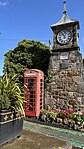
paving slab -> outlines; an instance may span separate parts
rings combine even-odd
[[[46,136],[42,134],[36,133],[29,130],[23,130],[21,137],[18,138],[12,141],[1,146],[0,145],[0,149],[71,149],[69,144],[65,141],[59,140],[61,139],[56,139],[52,137]]]
[[[51,137],[58,138],[62,140],[68,141],[70,143],[74,146],[80,147],[83,148],[84,146],[84,133],[82,132],[80,132],[72,130],[59,128],[50,126],[46,125],[48,126],[40,124],[34,122],[33,124],[33,122],[25,121],[24,122],[24,129],[31,130],[29,131],[40,133],[40,134],[44,134]]]

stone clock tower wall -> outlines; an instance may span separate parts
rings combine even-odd
[[[73,108],[77,110],[80,109],[84,110],[84,67],[83,63],[82,54],[80,53],[80,49],[78,45],[78,34],[77,30],[79,29],[79,21],[70,20],[66,12],[65,1],[64,4],[64,10],[63,15],[60,21],[55,24],[51,26],[51,28],[53,31],[53,44],[52,55],[50,59],[50,63],[48,72],[48,76],[49,82],[47,85],[45,93],[45,107],[49,109],[73,109]],[[60,44],[57,40],[57,36],[60,31],[64,30],[70,30],[72,34],[71,40],[65,44]],[[67,36],[63,38],[64,35],[63,34],[61,40],[65,40],[65,39]]]
[[[64,109],[73,108],[69,103],[72,99],[74,103],[75,102],[77,103],[74,106],[74,108],[79,109],[77,108],[82,108],[83,110],[84,100],[84,69],[82,56],[79,51],[75,50],[72,50],[68,51],[62,51],[53,53],[50,59],[49,74],[49,84],[47,85],[46,94],[46,100],[45,98],[46,103],[45,104],[48,109]]]

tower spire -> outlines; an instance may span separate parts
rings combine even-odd
[[[63,5],[64,3],[64,9],[63,13],[66,14],[67,13],[66,8],[66,0],[64,0]]]
[[[74,24],[77,23],[78,27],[79,30],[79,22],[75,20],[71,20],[68,16],[66,8],[66,4],[67,0],[63,0],[63,4],[64,6],[62,18],[56,23],[52,25],[51,26],[52,29],[57,26],[60,25],[72,23]]]

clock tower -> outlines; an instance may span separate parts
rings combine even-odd
[[[66,1],[64,1],[64,9],[62,18],[56,23],[52,25],[51,24],[51,28],[53,31],[53,51],[59,50],[60,48],[60,50],[65,48],[65,50],[69,49],[68,50],[72,48],[73,50],[73,48],[76,49],[78,48],[78,34],[77,30],[79,29],[79,21],[75,20],[72,20],[68,17],[66,9]]]
[[[84,110],[84,69],[82,55],[80,52],[80,49],[78,43],[78,36],[79,38],[78,29],[80,28],[78,20],[71,20],[68,16],[66,9],[66,1],[64,0],[63,5],[64,3],[64,8],[62,18],[56,23],[50,26],[53,32],[53,43],[52,54],[50,58],[50,61],[48,73],[48,79],[49,81],[46,88],[45,95],[45,107],[49,109],[71,109],[75,108],[76,110],[80,108],[80,109],[83,108]],[[74,106],[70,103],[71,99],[74,104]]]

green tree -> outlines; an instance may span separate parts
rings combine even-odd
[[[49,59],[51,54],[49,47],[42,43],[37,41],[31,40],[23,40],[19,42],[17,46],[13,51],[11,50],[10,50],[5,54],[4,67],[4,73],[6,73],[6,71],[9,75],[9,77],[12,77],[15,72],[18,76],[18,79],[22,86],[23,84],[23,75],[25,70],[32,69],[39,69],[43,71],[45,75],[46,76],[47,76],[47,72],[49,63]]]

